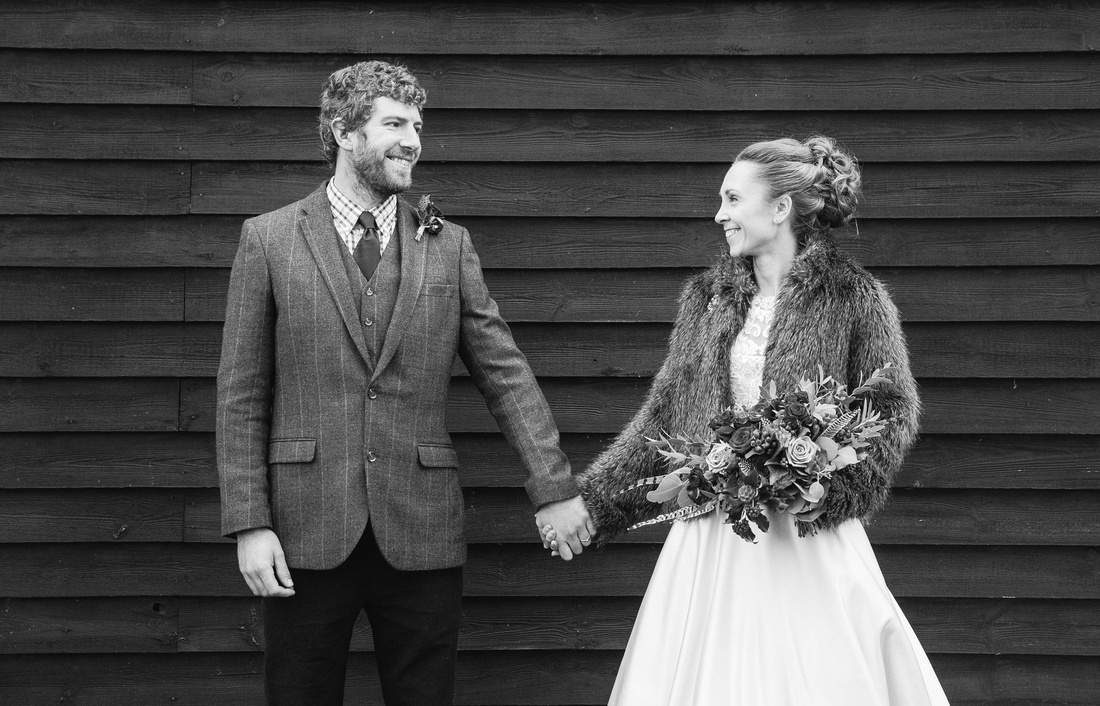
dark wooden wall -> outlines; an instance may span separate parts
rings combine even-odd
[[[544,386],[576,467],[581,468],[635,410],[662,358],[679,284],[724,246],[712,217],[723,172],[740,147],[756,139],[821,132],[841,139],[865,164],[866,197],[853,252],[889,284],[903,314],[926,405],[923,435],[871,535],[887,579],[921,637],[954,704],[1095,704],[1100,688],[1100,66],[1100,2],[987,2],[559,3],[124,2],[43,0],[0,4],[0,655],[0,702],[7,704],[259,704],[262,637],[256,605],[236,570],[234,545],[220,538],[213,440],[214,385],[228,272],[243,218],[297,200],[324,178],[314,126],[320,82],[330,71],[364,57],[397,58],[412,68],[431,92],[417,187],[474,234],[490,287]],[[568,565],[548,559],[534,539],[518,467],[468,380],[456,369],[452,420],[467,489],[471,544],[458,690],[461,704],[603,704],[663,535],[640,533]],[[348,693],[377,693],[366,625],[357,633]]]

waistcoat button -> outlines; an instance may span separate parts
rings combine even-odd
[[[373,463],[378,460],[378,458],[373,451],[368,451],[366,455],[367,462]]]

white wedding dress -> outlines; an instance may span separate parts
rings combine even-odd
[[[716,513],[672,525],[641,605],[609,702],[610,706],[945,706],[947,699],[921,645],[887,587],[862,524],[855,519],[812,537],[799,538],[791,517],[771,515],[770,532],[757,532],[757,544],[746,543]],[[731,371],[735,400],[758,400],[766,339],[774,308],[774,297],[757,297],[752,302],[745,326],[732,348]]]

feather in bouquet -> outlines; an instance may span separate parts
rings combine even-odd
[[[647,441],[665,458],[673,470],[665,475],[642,479],[623,491],[655,486],[645,497],[652,502],[662,504],[675,500],[679,508],[630,528],[696,517],[718,510],[739,536],[750,542],[757,540],[752,526],[766,533],[771,525],[765,510],[790,514],[797,521],[799,536],[816,534],[833,475],[866,458],[871,441],[892,421],[874,409],[868,395],[879,385],[889,382],[890,364],[875,371],[853,391],[820,370],[816,380],[802,380],[796,390],[778,396],[774,382],[762,390],[762,400],[754,406],[737,411],[728,408],[710,422],[717,439],[707,441],[678,436]]]

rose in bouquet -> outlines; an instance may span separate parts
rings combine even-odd
[[[692,439],[682,435],[648,440],[649,445],[664,457],[673,469],[668,474],[642,479],[623,492],[657,486],[646,494],[648,501],[662,504],[674,501],[679,507],[633,527],[693,518],[718,510],[741,538],[755,543],[754,528],[766,533],[771,525],[767,512],[790,514],[797,523],[799,536],[816,534],[833,475],[865,459],[872,441],[894,420],[875,411],[868,394],[889,380],[890,364],[876,371],[850,393],[843,384],[820,371],[815,380],[802,380],[797,389],[778,395],[774,381],[761,390],[762,400],[750,408],[724,410],[711,421],[714,440]]]

